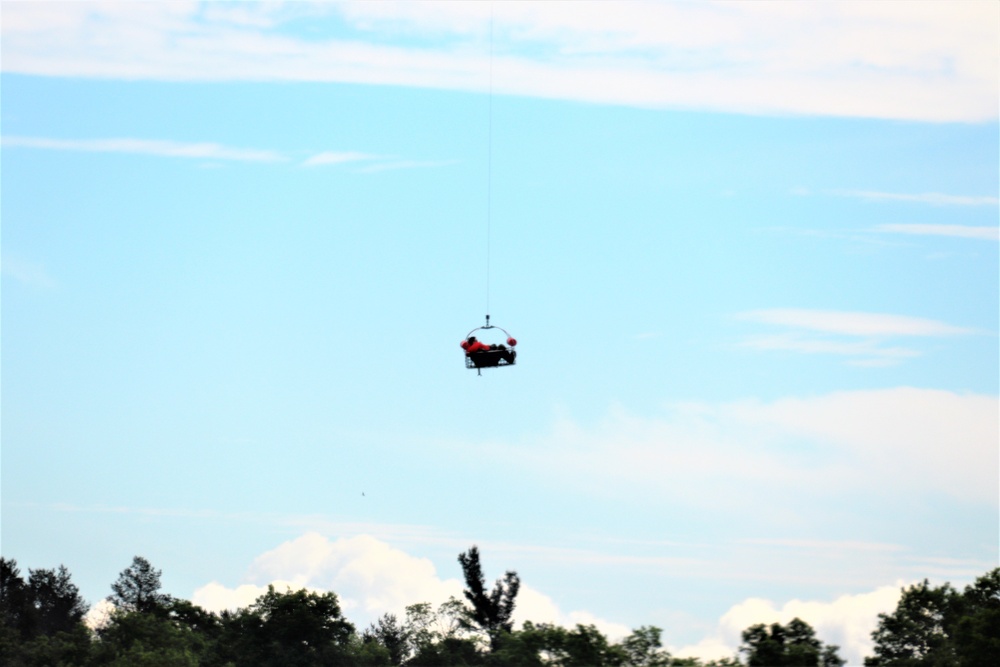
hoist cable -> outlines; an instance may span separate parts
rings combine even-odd
[[[489,320],[490,303],[491,218],[492,210],[492,152],[493,134],[492,130],[493,104],[493,26],[494,22],[493,5],[491,1],[490,30],[489,73],[488,130],[488,179],[487,216],[486,271],[486,313],[487,325]]]

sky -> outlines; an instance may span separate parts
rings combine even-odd
[[[248,604],[271,583],[335,592],[359,630],[385,613],[462,594],[457,555],[476,543],[489,581],[515,569],[523,582],[516,615],[523,620],[594,624],[615,639],[642,625],[657,625],[671,653],[709,658],[733,655],[747,626],[802,617],[854,665],[869,653],[878,613],[893,610],[902,587],[921,580],[964,586],[1000,563],[1000,345],[1000,124],[1000,6],[993,2],[349,2],[345,3],[5,2],[0,5],[0,171],[2,227],[2,553],[26,569],[67,566],[87,601],[96,605],[136,554],[162,570],[164,591],[216,611]],[[487,316],[518,340],[516,365],[477,374],[465,368],[460,341]],[[495,329],[478,332],[488,343],[505,337]]]

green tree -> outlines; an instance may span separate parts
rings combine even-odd
[[[903,590],[895,611],[890,614],[879,614],[879,623],[873,634],[875,656],[866,658],[865,665],[872,667],[905,667],[923,665],[955,665],[957,658],[948,635],[949,626],[959,602],[957,592],[948,584],[935,588],[926,580]]]
[[[402,665],[405,659],[409,656],[410,650],[409,636],[405,626],[399,623],[395,615],[386,613],[363,632],[362,640],[367,643],[376,643],[385,648],[388,654],[390,665]]]
[[[662,630],[654,626],[643,626],[635,630],[619,644],[626,656],[626,664],[632,667],[669,667],[672,663],[670,654],[662,649],[661,634]]]
[[[120,667],[195,667],[202,662],[201,657],[205,653],[204,638],[170,619],[166,613],[132,611],[116,609],[111,615],[107,624],[98,631],[98,639],[93,650],[92,664]]]
[[[486,633],[490,640],[491,650],[498,648],[501,634],[511,632],[513,625],[512,616],[521,581],[515,571],[507,571],[503,579],[498,579],[490,593],[485,590],[485,578],[482,571],[478,547],[474,545],[468,551],[461,553],[458,557],[466,583],[464,594],[467,600],[472,604],[471,617],[475,624]]]
[[[135,556],[131,565],[120,573],[118,579],[111,585],[112,593],[107,599],[117,608],[125,611],[145,613],[155,612],[164,608],[170,600],[169,596],[159,592],[161,585],[160,581],[161,571],[155,570],[147,560],[140,556]]]
[[[1000,567],[986,573],[960,592],[946,584],[935,588],[926,580],[903,590],[896,608],[891,614],[880,614],[878,627],[872,634],[875,655],[865,658],[865,665],[872,667],[929,667],[942,666],[977,667],[995,664],[1000,653]]]
[[[439,641],[421,647],[418,651],[407,663],[407,667],[478,667],[486,664],[486,658],[475,642],[469,639],[451,636],[453,637],[444,637]]]
[[[30,570],[27,583],[22,579],[15,560],[0,559],[0,664],[11,667],[27,666],[77,665],[85,663],[91,646],[91,634],[81,621],[87,609],[65,567],[61,566],[56,570]]]
[[[563,664],[566,667],[617,667],[625,664],[627,657],[622,647],[610,645],[606,637],[593,625],[587,625],[577,624],[575,629],[567,633],[565,645],[566,658]]]
[[[960,607],[960,616],[954,624],[952,633],[957,656],[961,664],[970,667],[993,665],[1000,656],[1000,568],[995,568],[964,589]]]
[[[257,598],[254,604],[233,614],[223,614],[220,642],[220,656],[238,666],[269,667],[303,667],[317,665],[350,665],[355,632],[353,625],[343,617],[337,596],[331,592],[321,594],[304,590],[278,592],[270,585],[266,593]]]
[[[28,637],[31,633],[31,615],[30,592],[21,575],[15,560],[0,557],[0,622],[5,630],[19,637]]]
[[[89,608],[79,594],[79,589],[71,580],[70,574],[65,566],[61,566],[56,570],[30,570],[28,586],[34,617],[35,628],[38,633],[50,635],[60,632],[70,632],[82,621]]]
[[[839,667],[845,663],[838,655],[838,647],[834,645],[824,645],[816,636],[813,628],[803,620],[796,618],[784,626],[777,622],[770,625],[756,624],[743,631],[740,652],[745,655],[748,667]]]

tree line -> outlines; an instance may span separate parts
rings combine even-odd
[[[797,618],[786,624],[756,624],[743,631],[741,647],[733,657],[714,661],[673,657],[661,644],[661,628],[643,625],[619,642],[612,642],[594,626],[579,624],[572,628],[528,621],[515,630],[512,618],[521,581],[515,571],[508,571],[488,589],[477,546],[458,556],[465,580],[464,599],[452,598],[437,607],[425,602],[407,606],[403,618],[388,613],[360,632],[344,616],[335,592],[277,591],[272,585],[248,607],[216,614],[161,592],[160,571],[138,555],[111,586],[109,617],[92,629],[83,622],[88,609],[66,568],[30,570],[24,579],[15,560],[0,559],[0,664],[10,667],[58,666],[173,667],[305,667],[322,666],[381,667],[546,667],[841,667],[837,646],[823,643],[809,624]],[[1000,664],[1000,571],[997,567],[960,592],[947,584],[935,588],[926,581],[904,589],[895,612],[881,615],[873,635],[875,654],[865,659],[866,667],[985,667]]]

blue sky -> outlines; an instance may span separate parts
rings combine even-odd
[[[214,609],[247,603],[271,581],[336,591],[356,624],[459,592],[457,553],[479,543],[489,577],[513,568],[523,576],[522,619],[596,623],[611,635],[646,623],[661,626],[671,651],[708,657],[732,653],[744,626],[801,615],[856,663],[867,648],[876,613],[893,608],[900,585],[926,577],[961,585],[998,564],[998,238],[998,6],[994,3],[168,3],[2,3],[2,550],[27,568],[67,565],[89,601],[97,602],[135,554],[162,568],[166,591]],[[519,338],[517,367],[477,375],[464,369],[459,341],[485,318]]]

